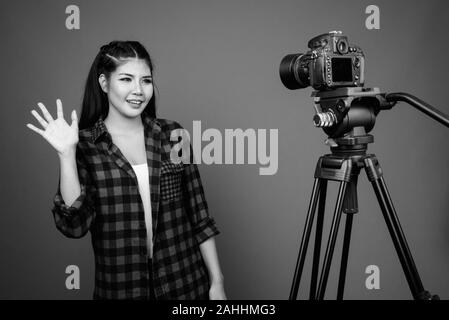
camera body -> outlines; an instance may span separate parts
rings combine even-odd
[[[309,51],[304,54],[298,53],[285,56],[281,62],[280,69],[280,74],[281,80],[286,87],[293,90],[310,86],[317,90],[329,90],[341,87],[363,87],[364,83],[364,69],[365,59],[362,50],[356,46],[350,46],[346,36],[342,35],[341,32],[334,31],[312,38],[308,43]]]

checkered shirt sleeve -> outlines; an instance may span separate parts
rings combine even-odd
[[[183,180],[184,179],[185,198],[187,210],[193,227],[193,232],[196,239],[199,244],[205,241],[209,238],[220,233],[216,226],[215,221],[208,213],[208,207],[205,196],[198,168],[195,163],[184,164]]]
[[[95,188],[92,183],[89,173],[83,160],[80,149],[78,147],[76,157],[79,181],[81,189],[81,193],[71,206],[68,206],[65,202],[61,194],[60,185],[60,177],[56,194],[54,197],[52,210],[57,228],[66,236],[70,238],[81,238],[88,232],[95,218],[94,198]]]

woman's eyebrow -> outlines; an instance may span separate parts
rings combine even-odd
[[[134,77],[134,75],[126,73],[121,73],[118,75],[126,75],[127,76]],[[146,76],[141,77],[143,78],[152,78],[152,76],[150,75],[146,75]]]

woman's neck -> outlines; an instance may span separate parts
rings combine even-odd
[[[129,135],[136,134],[140,133],[143,129],[143,125],[142,120],[140,115],[134,118],[129,118],[109,112],[108,116],[105,118],[104,122],[110,134],[121,135]]]

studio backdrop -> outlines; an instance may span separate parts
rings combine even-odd
[[[92,61],[101,46],[113,40],[137,40],[146,46],[154,59],[158,117],[176,120],[190,132],[200,156],[199,168],[210,212],[221,232],[216,239],[228,299],[288,299],[318,159],[329,151],[324,130],[314,127],[315,110],[311,87],[288,91],[279,78],[279,64],[286,54],[308,52],[307,43],[312,37],[335,30],[342,31],[350,43],[359,46],[365,54],[365,87],[378,87],[383,92],[409,92],[448,114],[447,89],[449,72],[447,31],[449,27],[447,1],[276,1],[164,1],[160,0],[142,1],[17,1],[2,1],[0,15],[1,51],[0,140],[1,146],[0,299],[91,299],[94,282],[94,258],[89,235],[77,240],[66,238],[56,229],[51,211],[59,177],[59,162],[55,151],[46,141],[26,127],[27,122],[37,124],[30,112],[42,101],[55,116],[57,98],[62,100],[66,121],[74,108],[80,115],[83,87]],[[381,111],[371,132],[375,142],[368,145],[368,153],[376,154],[382,166],[384,177],[425,289],[445,299],[449,298],[449,129],[405,103],[399,103],[390,110]],[[411,294],[375,195],[363,171],[358,182],[359,211],[354,218],[344,298],[349,299],[412,299]],[[326,292],[326,299],[336,298],[344,219],[343,215]],[[337,184],[330,181],[324,230],[327,235],[338,189]],[[308,298],[312,252],[309,248],[298,298]],[[230,141],[227,133],[240,130],[248,135],[240,149]],[[79,271],[79,289],[69,289],[66,282],[74,265]]]

